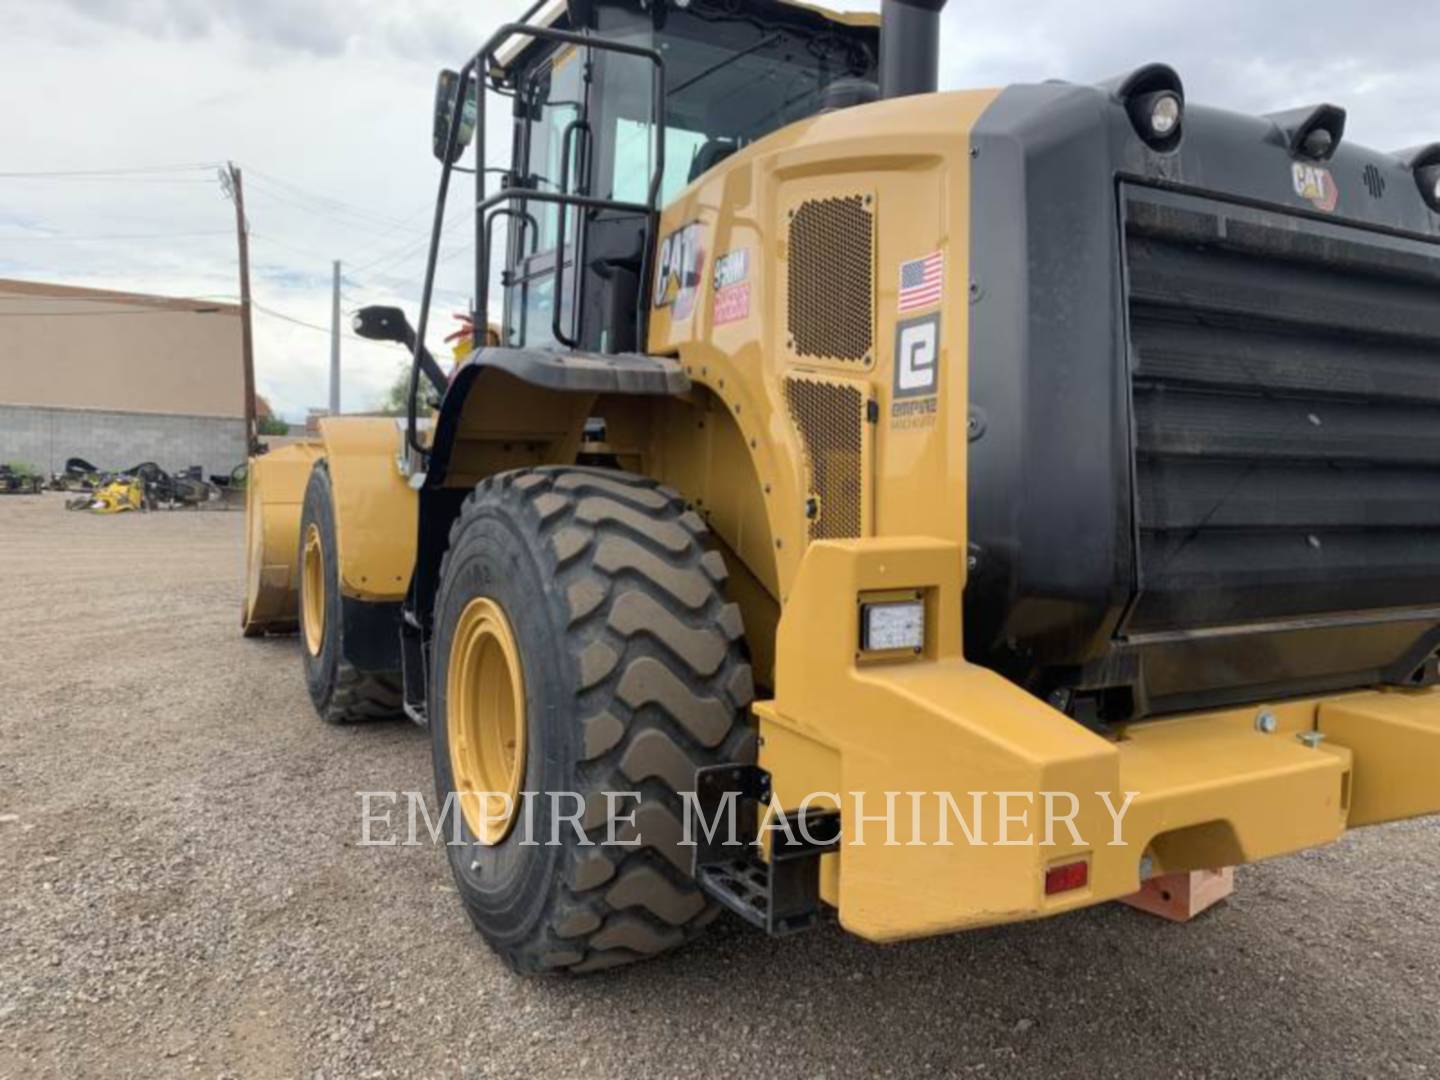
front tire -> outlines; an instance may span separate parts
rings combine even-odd
[[[361,671],[346,659],[344,645],[344,615],[340,586],[332,483],[327,463],[322,458],[313,467],[303,503],[298,554],[300,634],[306,684],[316,712],[326,723],[340,725],[399,716],[402,712],[400,688],[390,677]]]
[[[724,559],[705,547],[706,527],[675,495],[647,479],[614,471],[559,467],[510,472],[485,480],[468,499],[452,529],[436,600],[429,700],[437,793],[463,843],[446,845],[455,881],[472,923],[518,972],[585,971],[627,963],[667,951],[692,939],[717,912],[689,875],[693,848],[682,845],[682,791],[692,791],[697,767],[754,760],[755,738],[747,717],[754,690],[738,608],[723,599]],[[457,778],[486,777],[486,792],[511,785],[539,796],[518,801],[512,821],[475,827],[477,812],[456,814]],[[513,639],[514,664],[484,687],[468,681],[471,670],[503,671],[506,633]],[[523,731],[510,729],[508,694],[520,684]],[[482,708],[448,700],[452,690],[488,703]],[[607,800],[607,793],[638,792],[635,799]],[[573,809],[579,828],[564,820]]]

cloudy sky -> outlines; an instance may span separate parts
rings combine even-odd
[[[377,301],[416,305],[438,169],[429,152],[429,118],[435,70],[456,65],[496,24],[527,6],[520,0],[0,0],[0,276],[232,300],[237,290],[233,210],[220,193],[215,166],[232,159],[244,169],[252,243],[259,388],[292,420],[326,401],[331,259],[343,260],[345,309]],[[1387,150],[1439,139],[1440,5],[1431,0],[1209,0],[1201,4],[1171,0],[1030,0],[1020,18],[1012,5],[952,0],[944,20],[944,86],[989,86],[1059,77],[1089,83],[1161,59],[1182,72],[1190,99],[1260,113],[1328,100],[1350,109],[1349,138]],[[400,362],[396,348],[345,338],[345,409],[374,405]],[[466,306],[465,252],[450,244],[442,278],[441,323]]]

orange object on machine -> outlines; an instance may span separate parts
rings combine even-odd
[[[444,339],[447,344],[451,345],[456,369],[462,365],[475,349],[475,338],[473,317],[465,313],[455,313],[454,317],[461,327]],[[486,348],[500,345],[499,329],[492,324],[487,327],[485,343]]]

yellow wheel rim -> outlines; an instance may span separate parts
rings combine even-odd
[[[324,550],[318,526],[311,522],[306,532],[302,563],[302,630],[307,650],[313,656],[319,656],[324,639],[325,621],[325,595]]]
[[[475,598],[463,610],[452,639],[446,685],[446,729],[454,790],[467,828],[482,845],[498,845],[509,835],[519,811],[519,795],[526,764],[525,692],[518,649],[508,620],[499,605],[487,598]]]

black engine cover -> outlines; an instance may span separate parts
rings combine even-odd
[[[1040,693],[1095,700],[1100,713],[1119,719],[1409,679],[1440,644],[1440,225],[1400,159],[1345,144],[1324,167],[1333,207],[1315,199],[1272,121],[1191,107],[1178,150],[1156,154],[1136,136],[1122,104],[1100,89],[1050,85],[1007,89],[976,127],[972,233],[971,395],[985,434],[971,446],[968,528],[975,564],[966,598],[966,640],[972,657]]]

